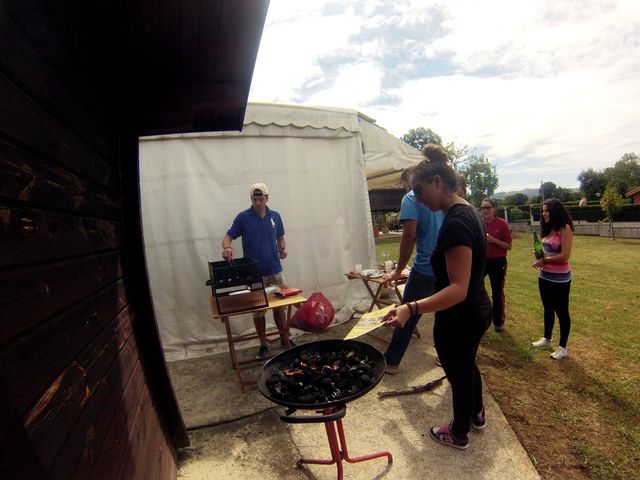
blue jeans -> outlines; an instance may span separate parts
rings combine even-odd
[[[409,344],[415,328],[422,314],[417,314],[410,317],[404,327],[395,327],[391,341],[385,353],[385,358],[388,365],[396,366],[400,363]],[[415,269],[412,269],[406,284],[403,296],[402,302],[405,303],[422,299],[433,294],[435,285],[435,277],[422,274]]]

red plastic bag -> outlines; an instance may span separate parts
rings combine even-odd
[[[334,319],[334,308],[330,301],[320,292],[313,292],[307,300],[294,314],[290,320],[289,326],[298,329],[309,332],[318,333],[326,329]]]

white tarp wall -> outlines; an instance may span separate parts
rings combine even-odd
[[[144,138],[140,142],[140,157],[143,224],[147,266],[156,315],[166,357],[171,360],[224,351],[227,347],[223,323],[210,317],[210,287],[204,286],[208,276],[208,262],[221,260],[221,241],[237,213],[250,206],[249,187],[256,182],[265,182],[270,188],[269,207],[281,213],[285,227],[288,256],[282,263],[288,285],[304,289],[305,296],[318,289],[333,302],[339,320],[351,317],[353,306],[368,297],[360,282],[349,282],[343,274],[359,263],[366,268],[375,264],[375,251],[367,190],[365,156],[363,152],[364,137],[369,137],[370,148],[365,148],[379,169],[383,164],[384,136],[399,141],[352,110],[333,109],[265,104],[248,104],[243,131]],[[253,331],[252,317],[248,316],[233,318],[232,326],[238,334]],[[389,157],[393,168],[401,168],[414,160],[407,158],[404,163],[395,153]],[[242,256],[240,238],[233,242],[236,257]],[[269,313],[268,327],[273,324]]]

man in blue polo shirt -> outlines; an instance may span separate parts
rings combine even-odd
[[[432,212],[425,206],[417,202],[412,189],[413,185],[411,177],[412,169],[404,169],[401,175],[401,180],[406,193],[401,202],[400,220],[403,224],[403,230],[397,267],[394,272],[385,275],[384,279],[392,284],[399,279],[411,256],[415,245],[416,253],[411,271],[404,290],[402,303],[418,300],[432,295],[435,287],[435,277],[430,262],[430,256],[435,246],[440,227],[444,219],[443,211]],[[386,372],[392,374],[397,373],[399,364],[410,342],[412,334],[421,316],[417,314],[409,318],[404,327],[395,327],[392,338],[385,353],[385,357],[387,364]],[[423,155],[428,159],[432,156],[447,156],[446,152],[440,145],[426,144],[423,150]]]
[[[222,241],[223,250],[222,255],[225,260],[233,260],[233,249],[231,244],[234,239],[241,237],[244,255],[257,261],[265,285],[285,285],[280,260],[287,257],[284,227],[279,213],[268,208],[267,203],[269,196],[268,187],[263,183],[256,183],[250,189],[251,207],[239,213]],[[253,314],[255,328],[261,344],[256,358],[265,358],[268,352],[267,339],[265,333],[265,312],[257,312]],[[286,346],[286,317],[283,309],[274,309],[274,320],[281,334],[281,344]]]

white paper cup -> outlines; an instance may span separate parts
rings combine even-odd
[[[362,264],[356,264],[355,267],[355,272],[357,273],[361,273],[362,271]]]

